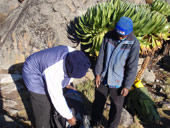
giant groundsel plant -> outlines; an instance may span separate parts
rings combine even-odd
[[[97,55],[99,51],[103,37],[104,37],[105,33],[114,28],[117,14],[118,14],[119,1],[115,1],[113,5],[113,2],[108,2],[99,4],[88,9],[86,13],[79,18],[78,24],[76,24],[76,31],[78,38],[82,41],[82,45],[89,45],[85,51],[91,53],[91,54],[95,53]]]
[[[106,32],[107,32],[114,29],[116,23],[119,19],[120,17],[125,16],[129,17],[133,20],[134,26],[134,32],[140,43],[140,54],[145,55],[151,54],[153,55],[155,51],[162,47],[163,42],[164,40],[168,40],[169,32],[170,25],[169,24],[166,16],[170,15],[170,7],[167,3],[160,0],[154,0],[154,2],[150,5],[139,5],[133,4],[119,0],[111,0],[110,2],[106,2],[98,4],[89,8],[88,9],[85,14],[78,18],[78,22],[75,25],[75,30],[77,37],[81,42],[82,45],[86,46],[85,52],[87,52],[92,56],[98,56],[99,51],[102,41],[103,38]]]
[[[151,5],[151,10],[154,11],[152,10],[156,11],[160,12],[160,13],[165,15],[166,16],[170,16],[170,5],[166,2],[164,1],[166,0],[154,0],[152,4]]]

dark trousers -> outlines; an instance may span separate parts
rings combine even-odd
[[[36,93],[30,92],[30,98],[32,106],[35,119],[35,122],[36,128],[50,128],[50,124],[51,112],[51,104],[47,96],[42,94],[38,94]]]
[[[92,106],[92,112],[91,119],[92,125],[96,125],[100,122],[103,112],[105,103],[106,103],[107,96],[110,95],[111,106],[109,114],[108,127],[109,128],[114,128],[118,127],[120,119],[123,106],[124,101],[124,97],[120,95],[121,89],[111,88],[102,84],[99,86],[100,87],[95,89],[95,99]]]

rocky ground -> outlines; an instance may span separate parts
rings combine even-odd
[[[21,74],[21,70],[17,69],[16,71],[16,67],[13,67],[9,70],[1,70],[0,73],[0,108],[0,127],[3,128],[31,128],[32,126],[31,121],[34,122],[34,120],[32,110],[30,105],[28,92],[24,85]],[[143,124],[138,121],[134,120],[134,118],[124,109],[122,113],[121,122],[119,126],[119,128],[124,128],[128,127],[133,128],[151,128],[149,127],[156,128],[170,128],[170,71],[169,64],[170,60],[169,57],[164,57],[156,64],[151,64],[151,65],[145,72],[143,76],[144,77],[142,82],[144,83],[145,87],[147,87],[149,91],[151,96],[155,103],[161,118],[161,124],[155,124],[149,125]],[[95,77],[91,73],[87,73],[87,74],[83,79],[74,81],[75,86],[83,81],[82,86],[80,85],[78,89],[79,90],[84,94],[85,102],[85,106],[86,106],[89,113],[90,115],[91,105],[91,104],[94,98],[93,93],[94,95],[94,85],[92,81]],[[103,120],[102,118],[103,123],[103,127],[105,127],[109,107],[109,103],[108,103],[105,110]],[[90,81],[92,82],[88,83],[84,81]],[[140,64],[142,62],[139,62],[139,66]]]
[[[87,8],[100,2],[107,1],[105,0],[37,0],[0,0],[0,54],[0,115],[0,128],[28,128],[32,127],[31,121],[34,122],[32,111],[29,100],[28,92],[26,88],[22,79],[21,70],[22,64],[27,56],[36,51],[57,45],[62,44],[66,45],[75,46],[75,44],[67,37],[68,35],[69,24],[75,19],[73,18],[80,16],[86,12]],[[162,125],[159,127],[170,127],[170,100],[169,102],[170,96],[170,61],[169,57],[163,57],[159,63],[155,63],[150,65],[149,69],[147,69],[143,76],[143,82],[148,89],[159,111],[162,121]],[[94,98],[94,85],[92,81],[94,77],[92,73],[88,73],[87,76],[82,79],[74,81],[75,86],[76,85],[83,82],[83,88],[79,88],[86,97],[85,104],[90,113],[91,103]],[[121,119],[121,125],[118,127],[130,127],[130,125],[134,124],[134,128],[138,127],[139,123],[134,121],[132,116],[124,109]],[[145,4],[145,0],[123,0],[139,4]],[[90,84],[85,82],[86,85],[84,85],[84,81],[88,81],[90,80]],[[106,122],[107,117],[103,119],[103,122]],[[148,126],[139,125],[139,127],[146,127]],[[107,115],[107,105],[105,111]],[[169,3],[169,0],[164,0]],[[89,89],[84,88],[86,86]],[[154,125],[148,127],[154,127]]]
[[[150,94],[156,105],[160,116],[161,118],[162,125],[159,126],[162,127],[170,128],[170,56],[163,56],[160,61],[155,65],[151,64],[151,68],[153,71],[156,77],[155,81],[152,83],[146,83],[146,87],[147,87],[150,93]]]
[[[156,59],[160,59],[155,62],[156,61],[150,61],[150,63],[148,67],[145,71],[142,76],[142,82],[147,89],[148,89],[150,96],[154,102],[161,119],[159,123],[152,124],[148,124],[140,122],[137,117],[132,117],[129,112],[124,109],[123,110],[120,123],[119,128],[128,128],[126,127],[133,128],[170,128],[170,65],[169,67],[170,61],[170,57],[168,56],[167,56],[159,58],[158,56]],[[92,82],[90,83],[83,84],[83,86],[78,88],[88,99],[85,100],[87,104],[86,108],[89,110],[89,114],[90,114],[91,108],[91,103],[94,99],[93,95],[90,95],[94,93],[94,87],[90,87],[94,85],[94,83]],[[109,101],[108,99],[106,106],[105,105],[105,110],[103,115],[101,128],[106,127],[110,105]],[[140,69],[140,67],[143,61],[142,57],[139,61],[139,65],[138,69]],[[90,92],[91,94],[88,93]],[[90,91],[91,89],[91,93]],[[89,102],[90,100],[90,104]]]

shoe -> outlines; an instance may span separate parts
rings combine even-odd
[[[100,122],[96,122],[90,121],[92,128],[100,128]]]
[[[91,128],[106,128],[100,124],[98,126],[94,126]]]

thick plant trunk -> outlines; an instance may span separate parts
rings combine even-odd
[[[163,55],[165,56],[166,55],[170,55],[169,52],[170,54],[170,40],[169,43],[166,43],[163,51]]]
[[[147,56],[143,62],[141,68],[138,72],[136,78],[139,79],[140,79],[142,74],[147,67],[150,61],[151,57],[149,56]]]
[[[147,4],[152,4],[153,2],[153,0],[145,0]]]

